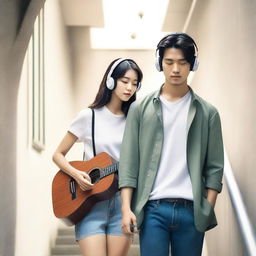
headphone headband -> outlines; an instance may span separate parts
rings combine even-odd
[[[108,74],[107,78],[108,80],[111,76],[115,68],[122,62],[126,60],[126,59],[121,58],[117,60],[116,60],[111,67],[111,68]]]
[[[169,37],[182,37],[188,40],[191,40],[195,48],[196,53],[198,50],[198,48],[193,38],[188,35],[184,33],[175,32],[177,33],[168,34],[162,38],[159,42],[157,46],[157,49],[161,47],[160,44]]]

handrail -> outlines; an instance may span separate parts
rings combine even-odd
[[[242,235],[247,253],[250,256],[255,256],[256,254],[256,238],[254,230],[249,218],[245,205],[238,186],[233,173],[227,154],[225,149],[225,159],[224,176],[227,186],[230,197],[237,219]]]

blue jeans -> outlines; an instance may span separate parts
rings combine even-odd
[[[163,200],[152,200],[148,201],[144,209],[144,218],[140,232],[140,244],[141,256],[169,256],[169,245],[171,248],[171,256],[200,256],[202,252],[204,233],[197,230],[194,224],[193,203],[192,201],[176,202],[167,202]]]

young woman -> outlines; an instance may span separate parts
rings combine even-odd
[[[136,91],[140,88],[140,84],[143,76],[139,67],[132,59],[117,59],[112,62],[105,73],[98,92],[94,101],[89,107],[81,111],[71,124],[68,131],[57,148],[53,156],[53,160],[59,168],[75,179],[82,190],[89,190],[93,188],[90,178],[87,174],[72,167],[68,162],[65,156],[75,142],[84,142],[85,150],[85,161],[93,157],[92,138],[92,107],[95,112],[95,122],[94,133],[96,153],[105,152],[112,156],[114,159],[119,160],[120,148],[124,130],[126,117],[131,103],[136,100]],[[121,224],[122,219],[120,193],[118,192],[110,199],[102,201],[95,204],[91,210],[79,223],[75,225],[76,240],[78,241],[81,251],[84,256],[126,256],[131,242],[131,237],[122,233]]]

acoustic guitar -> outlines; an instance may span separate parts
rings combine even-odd
[[[75,168],[86,173],[90,176],[92,184],[95,184],[91,190],[83,191],[74,179],[61,170],[57,172],[52,183],[52,198],[53,210],[56,217],[61,219],[68,225],[73,225],[79,222],[91,209],[97,202],[111,198],[118,190],[118,180],[117,176],[118,164],[111,156],[104,152],[97,155],[89,161],[74,161],[68,162]]]

